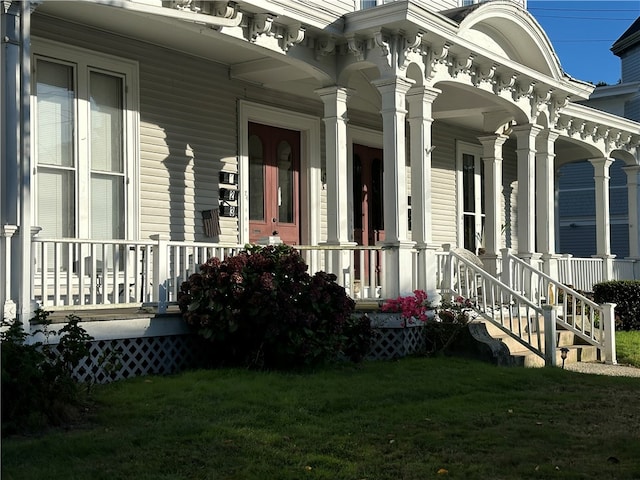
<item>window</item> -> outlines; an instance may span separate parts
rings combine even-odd
[[[484,194],[484,165],[480,156],[481,149],[473,145],[458,142],[458,201],[459,209],[461,209],[461,219],[460,230],[462,234],[462,246],[466,249],[475,253],[483,246],[484,238],[485,205]]]
[[[137,69],[136,64],[93,52],[36,40],[33,44],[33,105],[32,112],[35,143],[33,147],[35,164],[35,218],[44,238],[88,238],[98,240],[123,239],[136,235],[137,219],[136,184],[137,119],[136,115]]]

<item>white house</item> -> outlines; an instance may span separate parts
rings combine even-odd
[[[179,321],[128,310],[143,305],[164,313],[174,300],[180,282],[210,255],[225,255],[244,243],[282,241],[299,246],[313,268],[334,272],[354,298],[389,298],[421,287],[435,295],[443,285],[446,245],[480,253],[489,276],[515,282],[505,274],[509,251],[559,282],[579,285],[578,278],[567,279],[566,259],[556,250],[555,173],[560,165],[588,158],[594,170],[597,211],[597,259],[589,259],[593,280],[612,277],[621,269],[610,257],[608,169],[614,157],[634,170],[636,181],[629,183],[629,206],[637,209],[640,124],[576,103],[589,97],[595,87],[565,74],[544,31],[519,1],[476,2],[460,1],[248,0],[228,1],[94,0],[94,1],[2,1],[2,126],[0,305],[3,317],[29,323],[36,302],[49,311],[73,311],[87,321],[109,307],[101,322],[87,322],[88,331],[100,341],[169,336],[183,331]],[[628,231],[637,258],[638,225]]]

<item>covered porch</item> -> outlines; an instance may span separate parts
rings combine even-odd
[[[638,218],[639,125],[571,102],[588,97],[594,87],[564,74],[544,33],[530,16],[509,2],[490,2],[443,13],[427,11],[422,2],[400,1],[335,17],[324,11],[312,16],[304,5],[274,15],[250,3],[216,2],[216,9],[188,12],[168,1],[150,9],[138,2],[85,2],[70,10],[57,2],[44,2],[32,11],[13,5],[10,13],[22,30],[10,45],[15,78],[5,103],[24,136],[11,138],[3,180],[17,195],[3,197],[2,271],[0,292],[3,318],[17,318],[27,324],[36,303],[47,309],[73,310],[150,304],[162,312],[175,300],[180,284],[210,256],[225,257],[254,239],[252,203],[255,155],[251,135],[254,124],[295,132],[299,166],[295,195],[296,245],[313,270],[332,272],[353,298],[378,300],[424,288],[433,299],[445,289],[450,251],[476,253],[492,277],[504,278],[506,249],[559,282],[587,291],[599,280],[636,277],[636,262],[640,255],[638,224],[629,230],[630,259],[613,259],[609,246],[608,169],[614,158],[629,166],[629,217]],[[51,235],[39,220],[46,219],[32,184],[38,164],[37,135],[29,136],[34,93],[30,84],[31,47],[44,63],[71,52],[77,57],[97,59],[94,49],[136,81],[126,91],[131,98],[127,112],[130,130],[124,153],[127,203],[121,214],[126,217],[117,240],[98,240],[87,233],[92,212],[83,211],[70,219],[70,235]],[[589,158],[593,166],[597,208],[597,248],[592,259],[572,259],[556,249],[556,170],[560,164]],[[356,147],[379,150],[380,216],[384,234],[366,242],[357,237],[360,196],[371,191],[356,187]],[[219,235],[208,235],[200,221],[201,212],[233,208],[221,222]],[[133,58],[115,62],[114,58],[125,45]],[[280,204],[280,187],[264,182]],[[186,70],[187,76],[166,67],[173,62]],[[269,229],[259,241],[278,241]],[[30,19],[37,38],[31,43]],[[164,35],[168,23],[174,36]],[[183,88],[186,80],[198,88]],[[78,212],[84,206],[74,197]]]

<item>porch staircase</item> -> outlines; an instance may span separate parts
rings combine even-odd
[[[563,364],[562,353],[561,348],[567,348],[566,357],[563,363],[587,362],[600,361],[598,347],[589,344],[569,330],[558,328],[556,332],[555,363],[560,366]],[[545,359],[521,344],[510,335],[502,330],[491,322],[477,319],[473,321],[477,323],[482,323],[489,336],[505,345],[508,350],[508,364],[513,366],[536,367],[545,367]],[[540,318],[539,327],[541,330],[541,335],[544,336],[544,321]],[[529,322],[525,317],[522,320],[527,326]]]
[[[467,255],[451,251],[448,258],[442,293],[444,299],[454,299],[459,296],[472,300],[474,312],[469,328],[470,335],[478,342],[484,344],[482,350],[492,356],[494,363],[532,367],[561,365],[574,362],[597,361],[615,363],[614,304],[598,305],[582,294],[562,284],[518,258],[506,252],[503,260],[501,280],[487,272]]]

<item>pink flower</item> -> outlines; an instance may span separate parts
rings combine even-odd
[[[402,318],[408,320],[414,318],[420,321],[424,322],[428,319],[427,313],[431,308],[431,303],[428,301],[426,292],[422,290],[414,290],[413,295],[405,296],[401,296],[394,299],[387,300],[381,307],[381,311],[386,312],[394,312],[401,313]]]

